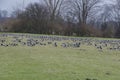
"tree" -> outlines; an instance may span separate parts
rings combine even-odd
[[[68,2],[71,3],[71,9],[72,7],[71,11],[75,14],[76,14],[76,16],[78,20],[79,24],[80,23],[86,24],[87,23],[87,19],[92,16],[93,12],[95,12],[96,7],[97,9],[98,3],[101,1],[99,0],[72,0]]]
[[[114,9],[115,15],[115,19],[117,23],[117,24],[116,37],[120,37],[120,0],[116,0],[115,8]]]
[[[2,13],[2,15],[4,18],[8,16],[8,12],[5,10],[3,10]]]
[[[54,21],[57,16],[60,15],[61,10],[64,0],[44,0],[45,4],[47,7],[49,11],[50,16],[50,20],[53,21]]]
[[[60,29],[62,17],[61,19],[61,13],[63,5],[64,0],[44,0],[44,4],[47,8],[49,12],[49,17],[48,17],[50,25],[49,23],[49,25],[51,30],[49,31],[54,34],[58,33],[58,31],[56,30]],[[59,26],[59,27],[58,28],[58,26]]]
[[[18,18],[17,24],[14,24],[15,27],[12,29],[16,29],[14,30],[22,32],[37,33],[46,34],[48,31],[47,32],[48,28],[48,19],[46,19],[50,16],[48,16],[48,12],[47,8],[43,5],[36,3],[32,4],[29,4],[27,8],[24,10],[26,11],[20,12],[21,13],[17,15],[17,20]]]
[[[2,18],[2,11],[0,9],[0,18]]]
[[[8,16],[8,12],[5,10],[0,10],[0,18],[6,18]]]
[[[101,30],[104,32],[107,28],[108,26],[109,28],[108,24],[109,26],[109,22],[113,21],[114,16],[113,11],[113,5],[110,5],[106,4],[102,6],[104,7],[101,9],[101,13],[99,13],[99,17],[98,15],[97,19],[100,23],[101,21]]]

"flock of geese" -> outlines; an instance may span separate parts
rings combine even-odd
[[[10,47],[25,46],[31,47],[38,46],[47,46],[56,47],[71,48],[80,48],[82,46],[89,46],[93,47],[92,46],[99,50],[101,50],[101,51],[105,49],[110,50],[120,51],[120,39],[103,39],[93,38],[89,38],[73,37],[57,36],[40,35],[26,34],[19,34],[5,33],[1,33],[0,36],[0,47]]]

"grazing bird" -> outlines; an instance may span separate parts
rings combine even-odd
[[[102,51],[103,47],[102,49],[102,46],[97,46],[97,49],[100,51]]]
[[[64,48],[66,48],[68,46],[64,43],[63,43],[60,45]]]
[[[56,42],[54,43],[54,47],[57,47],[58,46]]]

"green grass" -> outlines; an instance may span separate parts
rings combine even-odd
[[[0,47],[0,80],[85,80],[88,78],[92,80],[92,79],[101,80],[120,80],[120,52],[118,51],[109,51],[105,50],[104,52],[100,52],[93,47],[81,46],[83,47],[75,49],[73,48],[57,48],[48,46],[44,47],[24,47],[20,46],[22,47]]]
[[[0,47],[0,80],[87,80],[87,78],[91,80],[120,80],[120,51],[112,51],[106,49],[106,47],[103,51],[103,52],[98,51],[95,47],[91,46],[81,45],[81,47],[79,48],[64,48],[60,47],[60,44],[63,42],[72,42],[70,41],[66,41],[62,40],[64,41],[58,42],[59,46],[56,48],[51,45],[47,46],[37,47],[39,46],[33,47],[22,46],[16,47]],[[4,39],[6,39],[8,43],[12,40],[12,37],[8,37]],[[105,38],[93,38],[91,39],[104,40],[105,40]],[[29,34],[27,35],[38,36],[38,34],[37,34]],[[107,39],[109,39],[110,38],[106,38]],[[15,33],[10,33],[13,34]]]

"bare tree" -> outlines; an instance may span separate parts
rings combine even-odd
[[[0,17],[3,17],[4,18],[8,16],[8,12],[5,10],[0,10]]]
[[[60,19],[61,19],[61,11],[62,11],[63,4],[64,0],[44,0],[44,4],[47,8],[49,12],[49,18],[48,19],[49,19],[49,23],[51,24],[49,25],[51,29],[50,31],[52,34],[56,34],[58,31],[57,30],[60,27],[60,24],[59,24],[60,23]],[[58,26],[59,25],[59,26]]]
[[[2,11],[0,9],[0,19],[2,16]]]
[[[47,7],[49,11],[50,16],[50,20],[53,20],[51,21],[55,20],[55,17],[60,14],[63,2],[65,1],[63,0],[44,0],[45,4]]]
[[[72,13],[75,13],[78,19],[79,24],[80,23],[82,23],[86,24],[88,17],[92,16],[92,12],[95,12],[96,7],[97,9],[98,3],[101,1],[99,0],[72,0],[68,2],[72,3],[71,4],[71,6],[72,10],[70,10],[74,12]]]
[[[113,5],[105,4],[104,4],[102,8],[101,6],[101,11],[96,17],[96,21],[99,22],[100,27],[101,26],[103,32],[106,28],[107,26],[107,24],[109,21],[113,21],[114,16],[113,9]]]
[[[8,12],[5,10],[2,11],[2,16],[5,17],[9,16],[8,15]]]
[[[119,23],[120,19],[120,0],[116,0],[116,3],[114,9],[115,14],[115,18]]]
[[[48,16],[48,11],[46,7],[46,6],[36,3],[32,4],[29,4],[27,8],[26,7],[25,11],[23,11],[17,15],[17,19],[20,20],[12,26],[16,26],[12,28],[15,29],[14,31],[28,32],[33,33],[31,32],[36,33],[46,34],[48,31],[47,32],[48,28],[48,18],[47,20]]]
[[[116,37],[120,37],[120,0],[116,0],[115,9],[114,7],[115,16],[115,20],[117,23],[117,24]]]

